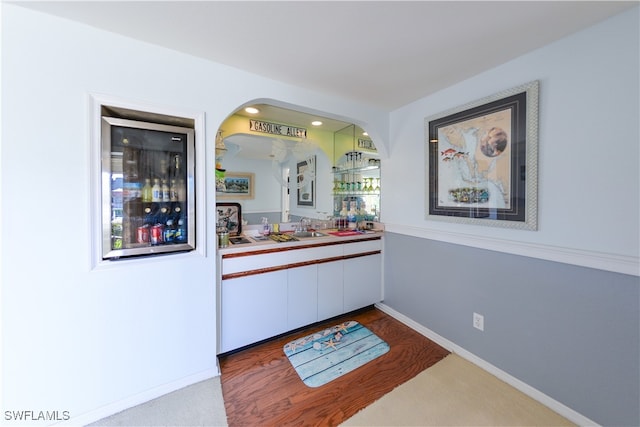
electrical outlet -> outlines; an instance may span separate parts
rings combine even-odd
[[[473,315],[473,326],[481,331],[484,331],[484,316],[480,314],[474,312]]]

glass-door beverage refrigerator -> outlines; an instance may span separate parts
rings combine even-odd
[[[125,257],[140,256],[193,250],[195,246],[194,189],[194,129],[187,127],[102,116],[102,259],[116,260]]]

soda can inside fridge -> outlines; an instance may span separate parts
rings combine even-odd
[[[131,257],[195,250],[194,158],[195,142],[194,129],[190,127],[136,120],[117,117],[102,116],[101,128],[102,160],[101,182],[102,200],[102,258],[112,260]]]

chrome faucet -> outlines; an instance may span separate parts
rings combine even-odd
[[[297,231],[303,232],[307,232],[311,221],[310,219],[305,217],[306,218],[302,218],[299,224],[299,228]]]

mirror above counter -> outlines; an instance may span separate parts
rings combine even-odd
[[[244,225],[260,224],[264,217],[270,223],[298,222],[303,218],[327,220],[343,213],[343,202],[347,201],[347,207],[356,202],[356,210],[365,219],[365,209],[368,219],[379,215],[379,157],[374,145],[361,128],[351,123],[267,104],[251,105],[259,111],[253,114],[240,109],[227,118],[220,127],[216,148],[217,202],[236,202],[242,205]]]

